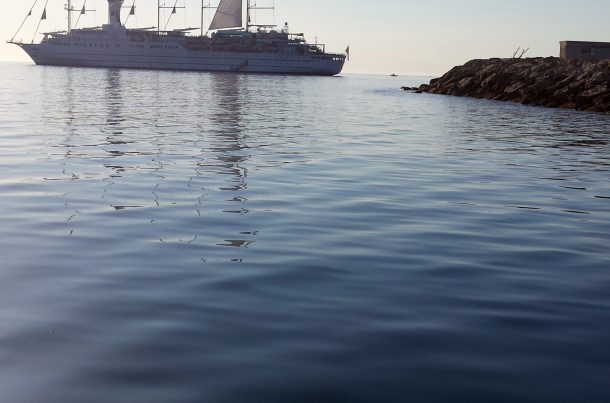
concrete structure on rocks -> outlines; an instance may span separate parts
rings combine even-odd
[[[606,42],[593,42],[571,41],[562,41],[560,44],[560,58],[564,60],[610,60],[610,43]]]

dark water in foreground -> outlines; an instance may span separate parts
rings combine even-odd
[[[399,92],[397,86],[424,81],[361,76],[318,78],[53,68],[0,63],[0,402],[264,402],[610,402],[610,116]]]

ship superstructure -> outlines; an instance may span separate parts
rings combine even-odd
[[[162,30],[160,16],[157,27],[140,29],[129,29],[122,23],[121,16],[124,0],[108,0],[108,23],[100,27],[72,29],[71,15],[74,9],[68,0],[68,31],[44,33],[41,43],[28,43],[9,41],[19,46],[39,65],[128,68],[210,71],[226,71],[252,73],[296,74],[337,76],[342,70],[348,55],[336,53],[327,53],[324,45],[307,43],[303,35],[290,33],[287,24],[280,30],[270,25],[262,26],[250,24],[250,0],[246,2],[246,23],[243,27],[243,0],[220,0],[209,29],[212,34],[190,35],[195,29]],[[163,7],[159,2],[157,12]],[[43,18],[47,18],[45,9]]]

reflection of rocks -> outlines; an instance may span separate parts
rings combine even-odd
[[[596,112],[610,112],[610,61],[566,61],[556,58],[533,58],[529,59],[498,59],[474,60],[454,68],[443,76],[419,87],[417,92],[470,97],[516,102],[531,105],[565,108]],[[407,91],[412,88],[402,87]]]

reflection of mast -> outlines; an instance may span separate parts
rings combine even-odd
[[[45,180],[54,181],[67,181],[77,180],[81,177],[78,171],[79,164],[71,165],[71,159],[76,158],[72,152],[79,146],[77,129],[74,124],[77,120],[76,112],[78,109],[74,101],[75,96],[74,69],[65,69],[65,81],[63,99],[67,100],[62,107],[62,111],[65,111],[65,118],[64,131],[66,135],[62,142],[56,146],[66,148],[60,163],[61,167],[61,174],[56,178],[45,178]],[[68,191],[62,195],[64,202],[64,206],[69,210],[67,219],[65,221],[69,231],[69,237],[74,234],[73,220],[81,213],[74,205],[75,201]],[[54,76],[49,80],[54,82],[58,78]],[[47,77],[44,74],[43,78],[46,82]]]
[[[112,134],[123,134],[120,125],[120,123],[124,120],[121,114],[123,107],[123,101],[121,85],[121,71],[106,70],[106,92],[105,92],[107,103],[108,113],[107,122],[110,126],[114,126]]]
[[[243,192],[247,187],[247,180],[248,172],[245,165],[251,156],[248,147],[244,142],[243,135],[245,124],[243,120],[243,112],[248,107],[246,98],[248,86],[244,84],[239,75],[211,74],[213,94],[211,98],[217,101],[212,104],[214,108],[211,112],[210,117],[215,136],[212,140],[213,144],[212,154],[217,162],[211,166],[216,166],[215,176],[229,175],[231,179],[227,185],[220,185],[219,190],[227,193],[228,197],[222,197],[229,203],[221,212],[238,216],[248,214],[248,200]],[[247,248],[254,242],[257,232],[251,228],[243,228],[242,230],[229,236],[224,237],[222,242],[217,243],[217,246],[235,248]],[[248,221],[238,220],[239,225],[248,225]],[[233,262],[242,262],[243,258],[235,258]]]
[[[218,100],[217,104],[219,109],[216,113],[211,113],[211,119],[215,124],[216,127],[223,128],[220,132],[218,138],[220,144],[214,149],[217,159],[227,171],[227,173],[235,177],[238,183],[234,186],[223,187],[222,190],[238,191],[246,187],[247,170],[240,165],[248,160],[248,156],[239,152],[248,148],[243,143],[242,137],[243,125],[241,113],[243,108],[241,96],[241,89],[239,83],[239,76],[235,75],[214,75],[213,77],[216,94],[214,98]]]

